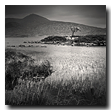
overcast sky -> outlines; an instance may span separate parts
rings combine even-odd
[[[106,26],[106,6],[104,5],[48,5],[50,6],[46,5],[16,5],[10,6],[12,5],[6,5],[5,8],[5,17],[8,18],[22,18],[28,15],[34,13],[32,14],[37,14],[46,18],[50,20],[62,21],[78,23],[92,26],[105,28]]]

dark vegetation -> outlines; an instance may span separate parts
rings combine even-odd
[[[77,43],[74,45],[78,45],[76,46],[80,45],[83,46],[88,44],[86,43],[92,43],[92,46],[97,45],[95,46],[100,46],[104,45],[102,46],[106,45],[106,35],[87,35],[85,36],[74,36],[72,37],[76,39],[72,40],[73,39],[67,39],[68,36],[50,36],[41,40],[41,42],[55,44],[59,44],[57,43],[62,44],[64,41],[64,45],[67,45],[67,42],[69,42],[71,46],[73,43]]]
[[[36,63],[35,65],[35,60],[28,56],[19,52],[17,52],[13,50],[7,49],[5,53],[5,89],[8,90],[13,90],[16,85],[18,85],[18,81],[21,77],[22,80],[25,80],[27,78],[32,80],[34,76],[35,77],[36,77],[40,79],[40,78],[44,78],[45,79],[49,74],[50,76],[52,72],[51,68],[50,63],[48,60],[41,61],[43,62],[39,64],[40,61],[38,60],[37,62],[36,60],[37,64]]]
[[[19,47],[25,47],[25,45],[19,45]]]
[[[62,79],[61,82],[58,83],[54,82],[51,84],[47,82],[38,84],[39,85],[34,86],[30,88],[28,88],[24,85],[20,86],[22,85],[17,86],[14,90],[10,91],[6,91],[6,104],[11,105],[37,105],[35,106],[39,105],[43,106],[44,105],[57,105],[61,106],[65,105],[80,106],[94,107],[96,106],[103,107],[101,106],[105,107],[107,103],[105,92],[100,90],[102,88],[96,88],[96,85],[95,88],[92,88],[87,84],[90,80],[87,78],[83,83],[79,81],[72,81],[68,84],[66,85],[62,85],[63,83]],[[74,87],[73,89],[73,84],[75,84],[75,82],[79,84],[79,87],[75,89]],[[82,90],[83,88],[83,84],[86,84],[84,90]],[[98,84],[97,82],[94,84]]]
[[[41,40],[41,41],[46,42],[50,41],[48,42],[52,41],[52,42],[56,41],[65,42],[66,40],[66,38],[65,37],[57,36],[50,36],[48,37]]]
[[[74,41],[76,42],[80,42],[91,43],[98,41],[98,42],[105,41],[106,41],[106,35],[87,35],[85,36],[78,36],[78,39]]]

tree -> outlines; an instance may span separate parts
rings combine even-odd
[[[73,36],[74,38],[74,33],[78,31],[81,31],[79,27],[71,27],[72,34],[71,38],[71,40]]]

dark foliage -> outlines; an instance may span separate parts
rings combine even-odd
[[[79,38],[73,41],[77,42],[80,42],[91,43],[103,41],[106,41],[106,35],[88,35],[86,36],[76,36]]]
[[[72,38],[76,38],[74,40],[68,39],[65,38],[68,36],[50,36],[43,39],[41,41],[46,43],[49,42],[53,44],[54,42],[55,44],[54,40],[55,41],[57,42],[55,43],[60,43],[64,42],[66,46],[67,45],[69,44],[72,45],[74,41],[76,43],[78,43],[74,45],[79,46],[84,46],[84,44],[79,44],[84,42],[85,43],[92,43],[96,45],[97,46],[104,45],[102,46],[106,45],[106,35],[87,35],[85,36],[72,36]],[[71,42],[67,44],[66,42]]]
[[[41,40],[43,42],[54,41],[58,41],[65,42],[66,40],[66,38],[65,37],[57,36],[50,36]]]
[[[36,76],[39,77],[43,77],[45,78],[49,76],[49,74],[50,76],[52,72],[50,62],[47,60],[41,61],[43,62],[39,64],[39,60],[37,64],[34,63],[35,60],[28,56],[19,52],[17,52],[13,50],[8,49],[7,51],[6,49],[5,56],[5,89],[8,90],[12,89],[17,85],[18,81],[18,80],[20,77],[21,75],[22,79],[23,79],[27,78],[25,77],[32,78]]]

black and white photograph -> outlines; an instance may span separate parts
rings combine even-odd
[[[106,20],[106,5],[5,5],[5,105],[24,106],[71,106],[78,107],[76,106],[94,107],[98,106],[103,107],[107,106],[107,89],[106,56],[106,47],[107,43],[106,41],[107,37]]]

